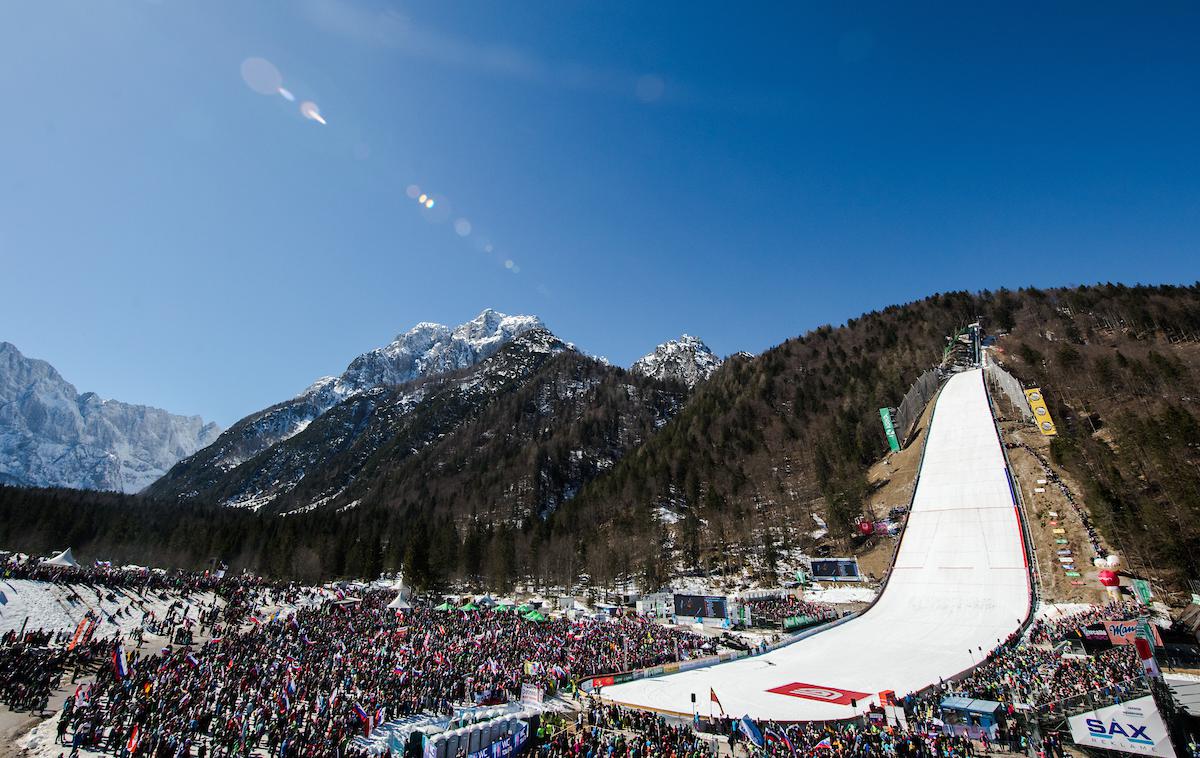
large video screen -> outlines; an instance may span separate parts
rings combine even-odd
[[[813,579],[831,581],[860,581],[861,578],[856,558],[832,558],[830,559],[814,559],[811,563],[811,570]]]
[[[675,615],[687,617],[726,618],[726,597],[716,596],[680,595],[676,594],[674,598]]]

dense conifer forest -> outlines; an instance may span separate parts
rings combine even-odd
[[[1200,574],[1194,560],[1200,541],[1200,287],[1135,287],[1102,285],[1067,289],[948,293],[862,315],[841,326],[822,326],[754,357],[734,356],[696,390],[631,374],[569,350],[539,359],[497,392],[470,404],[449,393],[418,415],[375,416],[373,433],[387,439],[359,459],[332,456],[340,467],[320,474],[327,479],[353,472],[341,507],[303,510],[287,516],[192,502],[79,491],[0,488],[0,547],[31,552],[74,547],[79,556],[143,564],[201,567],[214,562],[307,581],[401,569],[419,588],[435,588],[463,578],[503,590],[517,582],[606,585],[632,577],[654,586],[676,572],[728,571],[750,563],[767,572],[787,549],[811,549],[812,512],[823,514],[835,549],[851,549],[851,529],[870,493],[865,472],[886,450],[877,408],[896,405],[917,375],[940,361],[947,335],[978,319],[995,339],[1007,368],[1025,383],[1041,385],[1060,427],[1051,455],[1077,481],[1105,539],[1137,565],[1176,585]]]

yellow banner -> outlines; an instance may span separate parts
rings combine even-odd
[[[1046,436],[1056,436],[1056,429],[1039,387],[1024,390],[1024,391],[1040,432]]]

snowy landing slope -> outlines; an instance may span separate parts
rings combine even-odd
[[[730,715],[787,721],[846,719],[860,713],[886,689],[902,696],[971,668],[984,653],[1019,627],[1030,611],[1030,591],[1022,535],[1001,451],[979,369],[951,377],[937,401],[909,520],[890,579],[877,603],[860,617],[764,655],[657,678],[636,681],[605,688],[602,697],[618,703],[691,715],[693,692],[702,715],[708,714],[710,687]]]

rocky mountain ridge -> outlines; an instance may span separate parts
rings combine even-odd
[[[52,486],[136,493],[163,475],[175,462],[211,444],[221,432],[220,427],[197,416],[181,416],[156,408],[103,399],[93,392],[80,393],[46,361],[25,357],[12,343],[0,342],[0,483],[28,486]]]

